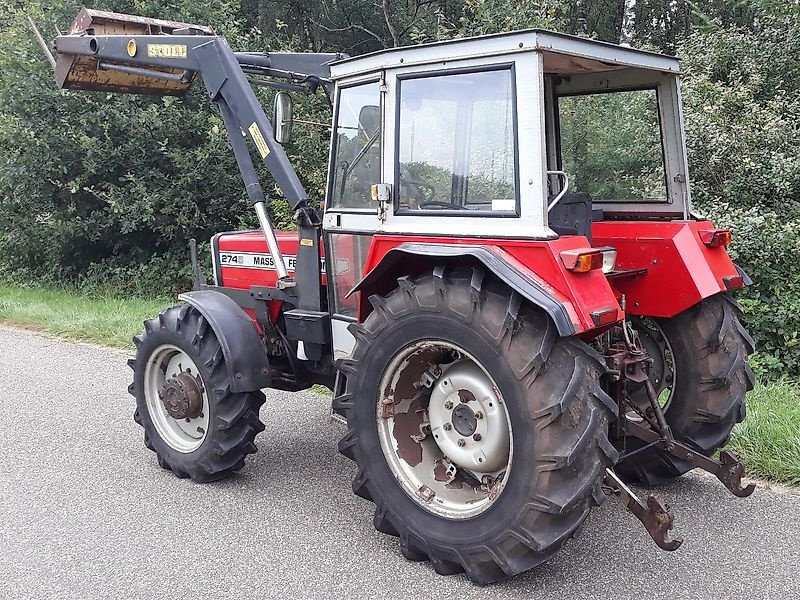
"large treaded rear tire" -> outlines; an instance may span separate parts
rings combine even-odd
[[[753,350],[753,341],[740,321],[742,313],[737,303],[727,293],[708,298],[670,319],[654,319],[671,345],[675,369],[675,386],[665,416],[675,438],[708,457],[726,444],[736,423],[741,422],[746,416],[745,394],[754,386],[754,376],[746,358]],[[615,471],[627,481],[646,486],[659,485],[675,479],[693,468],[692,464],[672,456],[657,447],[651,447],[637,453],[628,459],[622,458]],[[629,437],[625,442],[629,451],[642,448],[643,442]],[[616,446],[621,447],[624,441],[620,440]]]
[[[521,297],[476,268],[447,271],[439,266],[431,274],[398,280],[399,287],[387,297],[370,297],[374,310],[362,325],[350,326],[357,340],[352,356],[338,364],[347,379],[345,393],[335,400],[335,409],[347,417],[349,431],[339,444],[339,451],[356,462],[359,469],[352,485],[354,493],[375,503],[374,524],[377,530],[400,538],[401,553],[410,560],[429,560],[438,574],[466,573],[473,582],[485,585],[528,570],[553,555],[579,528],[592,508],[606,500],[601,486],[606,468],[614,464],[618,455],[607,436],[609,422],[616,417],[616,405],[602,389],[598,380],[605,368],[599,355],[577,338],[560,338],[553,323],[543,312],[524,303]],[[378,438],[376,421],[379,381],[393,357],[412,342],[431,339],[456,344],[479,360],[501,389],[513,430],[513,464],[504,490],[488,509],[471,518],[449,519],[425,509],[405,492],[390,470]]]
[[[128,362],[134,372],[134,380],[127,390],[137,399],[133,420],[144,428],[144,446],[156,453],[159,464],[180,478],[190,477],[197,482],[208,482],[225,478],[244,466],[245,457],[258,451],[253,438],[265,428],[259,417],[259,409],[266,399],[262,391],[235,393],[230,391],[227,371],[222,350],[216,335],[204,317],[194,308],[185,304],[167,308],[156,318],[144,321],[145,332],[133,339],[137,349],[135,357]],[[174,345],[186,353],[198,367],[207,391],[210,415],[207,434],[201,446],[192,452],[185,453],[175,450],[160,436],[154,425],[146,404],[143,379],[146,364],[155,350],[165,344]]]

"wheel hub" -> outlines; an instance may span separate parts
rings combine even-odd
[[[640,341],[645,351],[652,360],[648,369],[649,378],[653,384],[661,406],[664,413],[668,410],[674,387],[675,377],[674,358],[671,347],[662,329],[653,320],[641,320],[637,319],[632,322],[639,336]],[[632,385],[629,391],[630,398],[643,410],[648,410],[649,402],[643,384]]]
[[[471,436],[474,434],[477,427],[477,420],[474,413],[470,407],[465,404],[460,404],[453,410],[452,417],[452,424],[457,433],[463,436]]]
[[[436,443],[444,454],[458,466],[478,473],[492,473],[506,467],[509,459],[510,437],[505,408],[496,391],[480,367],[469,361],[462,361],[447,368],[432,390],[429,406],[430,427]]]
[[[464,519],[476,516],[489,508],[502,493],[511,470],[513,444],[510,419],[500,390],[488,373],[472,355],[449,342],[422,340],[401,350],[387,366],[380,382],[376,414],[380,444],[390,469],[410,498],[432,513],[449,518]]]
[[[159,396],[169,416],[176,420],[193,419],[200,415],[203,403],[202,388],[200,381],[188,372],[181,372],[177,376],[167,379],[159,392]]]

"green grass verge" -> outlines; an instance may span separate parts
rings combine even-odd
[[[734,429],[729,446],[745,461],[748,475],[772,481],[800,486],[800,385],[789,381],[780,381],[758,386],[747,395],[747,418]]]
[[[142,330],[142,321],[157,314],[165,307],[174,302],[168,298],[157,299],[123,298],[95,292],[88,296],[75,291],[37,288],[22,288],[0,284],[0,323],[36,330],[69,340],[89,342],[125,349],[132,348],[131,337]],[[747,397],[748,415],[746,421],[735,428],[729,445],[746,461],[749,475],[767,480],[800,486],[800,384],[783,381],[757,386]]]
[[[69,340],[94,343],[118,348],[131,349],[133,335],[142,331],[142,320],[156,315],[173,301],[167,299],[120,298],[110,294],[97,293],[87,296],[68,290],[33,288],[23,288],[0,285],[0,323],[31,329]]]

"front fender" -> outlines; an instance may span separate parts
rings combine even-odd
[[[271,382],[268,360],[264,347],[252,319],[230,298],[222,293],[210,290],[202,290],[180,294],[179,298],[199,311],[208,322],[220,344],[228,373],[231,391],[237,393],[257,390],[269,387]]]

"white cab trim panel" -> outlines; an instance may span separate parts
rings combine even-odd
[[[349,332],[347,328],[353,321],[349,320],[340,320],[334,315],[331,320],[334,356],[334,360],[350,357],[355,345],[355,337]]]
[[[386,219],[380,223],[378,231],[382,233],[402,234],[541,239],[551,239],[557,237],[547,226],[546,213],[546,182],[542,61],[540,53],[530,52],[513,57],[516,97],[517,148],[519,163],[519,180],[520,216],[480,216],[460,217],[452,214],[442,215],[432,211],[430,215],[410,214],[394,214],[394,206],[386,207]],[[394,69],[386,73],[385,118],[388,123],[396,119],[398,78],[441,70],[445,76],[453,69],[474,68],[478,70],[485,67],[510,64],[508,59],[494,56],[436,66],[425,64]],[[384,182],[394,182],[397,165],[395,153],[397,134],[394,127],[385,127],[383,148]]]
[[[487,57],[497,58],[505,55],[538,50],[588,59],[597,62],[597,70],[607,67],[628,66],[678,73],[681,67],[677,58],[650,52],[548,31],[534,29],[419,45],[381,51],[342,60],[331,64],[331,76],[336,80],[369,72],[380,70]]]

